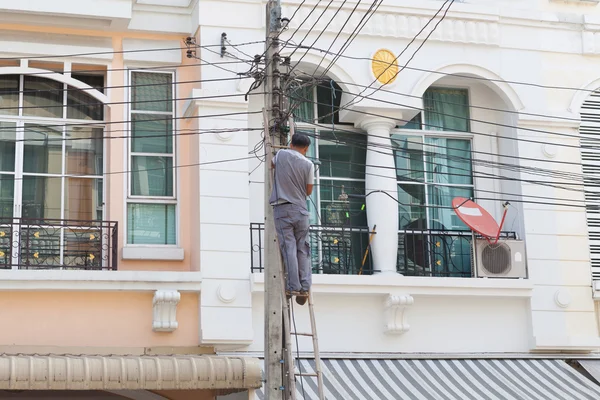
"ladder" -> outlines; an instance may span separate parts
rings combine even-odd
[[[318,338],[316,328],[316,320],[314,314],[314,307],[312,293],[310,290],[308,296],[308,305],[310,318],[311,332],[300,332],[292,331],[291,326],[291,301],[293,301],[293,296],[289,299],[285,298],[283,307],[284,323],[284,345],[286,353],[286,365],[287,373],[286,398],[290,400],[296,400],[296,378],[303,379],[306,377],[312,378],[317,377],[317,383],[319,400],[325,400],[323,386],[323,376],[318,344]],[[312,337],[313,350],[315,365],[315,373],[302,372],[302,367],[299,361],[299,371],[296,373],[293,352],[293,344],[292,337],[299,337],[297,336]]]

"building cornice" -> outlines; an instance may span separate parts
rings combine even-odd
[[[158,290],[170,290],[200,293],[202,278],[200,272],[141,271],[84,271],[28,270],[0,270],[0,291],[102,291],[106,292],[117,291],[150,292]]]

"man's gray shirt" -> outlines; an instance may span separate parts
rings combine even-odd
[[[307,209],[306,200],[307,197],[306,186],[310,184],[314,184],[314,164],[303,155],[297,151],[288,149],[279,150],[273,159],[275,167],[275,180],[269,202],[274,205],[288,202],[299,206],[306,210]]]

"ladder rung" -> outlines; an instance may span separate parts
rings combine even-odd
[[[289,333],[292,335],[303,336],[315,336],[311,333],[294,332]]]
[[[316,377],[319,375],[316,373],[297,373],[294,375],[299,376],[305,376]]]

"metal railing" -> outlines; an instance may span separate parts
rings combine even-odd
[[[344,274],[348,275],[359,274],[369,275],[374,272],[370,252],[364,257],[369,244],[369,228],[363,227],[315,226],[310,226],[309,237],[313,273],[326,274]],[[251,272],[264,272],[264,223],[250,223],[251,262]]]
[[[483,239],[469,231],[412,230],[400,230],[399,235],[397,271],[403,275],[409,276],[458,277],[475,277],[473,247],[473,239]],[[503,232],[499,237],[503,239],[515,239],[517,235],[513,232]]]
[[[53,269],[76,270],[116,270],[118,263],[118,222],[102,221],[90,221],[46,219],[0,218],[0,269]]]

